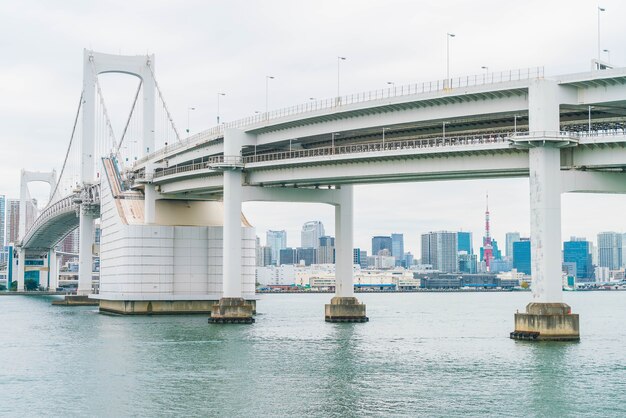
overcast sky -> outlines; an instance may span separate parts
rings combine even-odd
[[[156,76],[179,128],[187,127],[187,107],[197,107],[189,116],[191,133],[213,126],[216,118],[216,92],[226,92],[220,104],[223,122],[247,116],[265,108],[265,75],[275,76],[270,85],[269,108],[278,108],[306,102],[310,97],[325,98],[336,94],[337,55],[348,57],[342,64],[341,92],[350,93],[386,87],[388,80],[400,84],[445,78],[446,31],[457,34],[451,43],[451,75],[456,76],[481,73],[484,65],[491,71],[544,66],[547,75],[587,71],[597,50],[597,1],[337,1],[98,1],[0,1],[0,193],[17,198],[19,190],[19,170],[60,170],[82,84],[82,49],[90,48],[100,52],[130,54],[156,53]],[[355,245],[371,251],[371,235],[405,232],[405,248],[416,253],[419,249],[419,234],[433,230],[465,230],[474,232],[474,245],[478,248],[484,225],[485,192],[489,191],[493,236],[502,242],[507,231],[529,232],[528,179],[509,179],[358,186],[355,190]],[[598,232],[606,230],[626,231],[626,195],[563,195],[563,237],[583,236],[594,241]],[[289,246],[300,245],[300,226],[307,220],[323,220],[328,233],[334,233],[333,209],[324,205],[248,203],[243,209],[263,240],[267,229],[287,229]],[[602,1],[601,48],[610,50],[611,60],[617,66],[626,64],[625,3],[617,0]],[[103,89],[113,115],[114,129],[120,132],[137,80],[120,75],[103,75]],[[46,188],[34,185],[32,195],[43,198]]]

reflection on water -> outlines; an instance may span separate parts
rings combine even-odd
[[[513,325],[513,312],[524,307],[529,298],[527,293],[425,294],[359,294],[368,307],[369,324],[328,324],[323,320],[323,307],[330,295],[263,295],[258,304],[259,315],[254,325],[209,326],[204,316],[172,316],[128,317],[101,315],[91,308],[51,307],[49,297],[0,297],[0,393],[0,416],[269,416],[361,416],[365,415],[442,416],[626,416],[626,326],[626,292],[567,293],[568,302],[581,316],[581,343],[520,342],[507,339]]]

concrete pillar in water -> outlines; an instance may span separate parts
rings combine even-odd
[[[94,241],[94,220],[93,216],[87,213],[81,208],[79,223],[79,265],[78,284],[77,295],[83,296],[91,294],[92,288],[93,252],[92,250]]]
[[[367,322],[366,306],[358,301],[354,295],[353,272],[353,185],[342,185],[340,191],[340,204],[335,206],[335,227],[336,231],[335,244],[335,297],[331,298],[331,303],[325,305],[325,321],[330,322]]]
[[[17,291],[24,291],[25,273],[25,269],[26,251],[20,248],[17,252],[18,253],[17,268]]]
[[[239,159],[245,133],[234,129],[225,130],[224,145],[223,182],[224,193],[223,197],[224,211],[223,234],[223,296],[218,303],[212,307],[209,323],[254,323],[252,306],[245,303],[242,294],[242,255],[241,251],[242,239],[241,213],[242,205],[242,169]]]
[[[523,140],[529,149],[531,257],[532,286],[533,302],[527,305],[526,312],[515,314],[515,330],[509,337],[516,339],[543,340],[579,340],[579,318],[577,314],[572,314],[569,306],[562,301],[561,254],[561,193],[560,148],[571,145],[570,141],[560,135],[559,112],[559,86],[552,80],[537,79],[533,81],[529,89],[529,126],[530,136]]]

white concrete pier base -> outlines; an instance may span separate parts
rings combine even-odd
[[[325,322],[365,322],[369,320],[366,315],[366,306],[358,301],[354,295],[353,272],[353,185],[342,185],[340,191],[340,204],[335,206],[335,227],[336,231],[335,246],[335,297],[331,298],[331,303],[325,305]]]
[[[24,249],[19,249],[18,252],[17,276],[17,291],[24,291],[25,273],[25,265],[26,253]]]

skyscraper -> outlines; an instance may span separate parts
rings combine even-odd
[[[575,263],[575,273],[577,278],[593,278],[593,271],[591,251],[591,244],[583,238],[572,237],[570,240],[563,243],[563,259],[564,263]]]
[[[317,250],[317,260],[318,264],[335,264],[335,238],[328,236],[324,236],[319,239],[320,244]]]
[[[268,230],[266,234],[266,246],[271,247],[271,263],[276,265],[279,261],[280,250],[286,248],[286,243],[287,239],[285,230],[276,231],[272,230]]]
[[[620,268],[622,264],[622,249],[623,245],[622,240],[622,234],[614,232],[603,232],[598,234],[597,238],[598,242],[598,266],[602,267],[606,267],[612,270],[616,270]]]
[[[392,243],[391,254],[396,259],[395,266],[401,266],[405,264],[404,259],[404,247],[403,234],[397,233],[391,233],[391,239]]]
[[[468,254],[473,254],[472,233],[470,232],[457,232],[457,251],[464,251]]]
[[[319,248],[319,238],[325,235],[324,227],[321,221],[309,221],[304,224],[302,228],[301,235],[301,248]]]
[[[421,236],[422,246],[422,264],[431,264],[433,268],[442,272],[454,272],[458,271],[457,232],[439,231],[437,232],[430,232]]]
[[[513,256],[513,243],[519,241],[520,239],[520,233],[518,232],[509,232],[507,233],[506,234],[506,238],[505,242],[506,246],[505,250],[505,254],[508,258]]]
[[[19,199],[7,199],[6,204],[6,238],[5,243],[7,244],[16,242],[18,240],[19,228],[19,213],[20,203]]]
[[[522,238],[518,241],[513,243],[513,268],[528,275],[531,275],[531,244],[529,238]]]
[[[6,240],[5,242],[6,236],[5,238],[6,208],[6,198],[4,195],[0,195],[0,248],[4,248]]]
[[[380,250],[386,249],[392,252],[392,238],[388,236],[373,236],[372,239],[372,256],[376,256]]]

